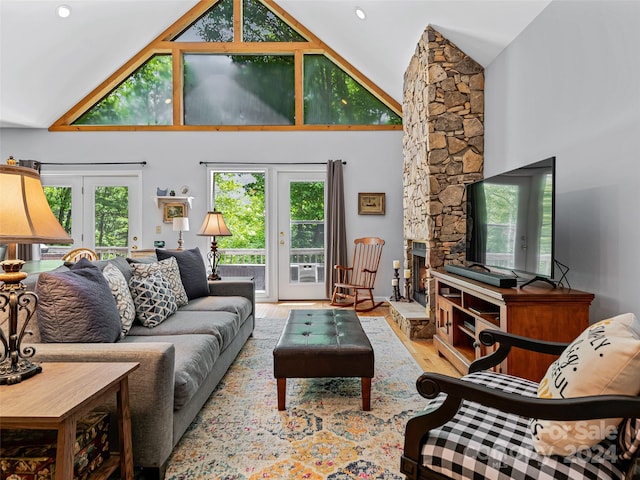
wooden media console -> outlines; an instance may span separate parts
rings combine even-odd
[[[594,294],[566,288],[552,288],[547,285],[538,286],[530,285],[524,288],[499,288],[440,270],[430,270],[435,279],[436,303],[435,315],[436,329],[433,342],[438,352],[452,363],[461,373],[466,374],[471,361],[490,353],[489,348],[479,343],[478,336],[483,329],[497,329],[518,335],[555,342],[571,342],[589,325],[589,310]],[[514,348],[507,359],[495,370],[539,382],[555,358],[550,355],[533,353]]]

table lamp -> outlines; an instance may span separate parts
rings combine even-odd
[[[217,211],[210,211],[207,214],[197,234],[201,236],[212,236],[211,249],[207,256],[210,264],[211,273],[208,277],[209,280],[217,280],[221,279],[218,270],[221,256],[217,249],[216,236],[230,236],[232,235],[225,223],[222,213]]]
[[[174,217],[173,220],[173,231],[178,231],[179,233],[178,242],[178,246],[177,250],[182,252],[183,248],[183,244],[182,231],[189,231],[189,221],[188,217]]]
[[[32,292],[27,292],[25,286],[22,282],[28,275],[20,270],[25,262],[17,259],[17,243],[45,243],[68,244],[73,242],[54,215],[46,199],[38,172],[31,168],[17,166],[11,156],[6,165],[0,165],[0,189],[2,196],[0,203],[0,243],[8,243],[7,259],[1,262],[0,283],[0,340],[2,347],[0,354],[0,384],[16,384],[41,372],[43,368],[29,360],[35,353],[35,349],[29,346],[22,348],[21,343],[27,332],[26,328],[37,307],[37,296]],[[18,330],[19,314],[25,319]],[[8,335],[5,337],[4,326],[8,322]]]

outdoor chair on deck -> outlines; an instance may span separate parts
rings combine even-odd
[[[97,253],[92,250],[88,248],[78,248],[70,251],[62,257],[62,260],[66,262],[76,262],[83,258],[93,261],[98,259]]]
[[[355,250],[351,267],[335,265],[335,269],[337,273],[337,280],[334,284],[334,288],[330,305],[343,307],[353,305],[355,311],[360,312],[370,311],[380,306],[383,302],[376,303],[372,295],[382,251],[385,241],[376,237],[367,237],[354,240]],[[369,302],[370,306],[363,308],[358,305],[363,302]]]
[[[480,480],[541,479],[545,480],[566,479],[640,479],[640,463],[638,456],[640,441],[640,389],[638,369],[640,334],[638,321],[635,316],[625,345],[598,325],[593,325],[570,344],[539,341],[495,330],[483,330],[479,336],[480,342],[488,346],[500,344],[496,351],[471,363],[469,374],[459,379],[436,373],[425,373],[417,379],[417,391],[429,401],[426,409],[409,420],[406,427],[404,451],[401,460],[401,472],[409,479],[459,479]],[[511,347],[560,356],[539,383],[490,370],[506,359]],[[621,316],[598,323],[615,322]],[[605,428],[601,419],[611,419]],[[626,390],[635,393],[609,394]]]

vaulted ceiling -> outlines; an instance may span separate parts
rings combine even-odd
[[[0,127],[48,128],[53,122],[193,6],[198,0],[0,0]],[[478,62],[486,67],[552,0],[275,0],[278,4],[397,101],[402,102],[403,75],[422,32],[430,24]],[[59,18],[55,10],[62,3],[72,8],[69,18]],[[354,13],[357,6],[366,12],[365,20],[358,19]]]

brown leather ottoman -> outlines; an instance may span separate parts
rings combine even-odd
[[[362,399],[362,408],[366,411],[370,410],[371,379],[374,375],[374,352],[354,310],[334,310],[291,310],[288,318],[273,353],[274,357],[274,375],[277,380],[278,410],[285,410],[286,378],[353,377],[361,377]]]

